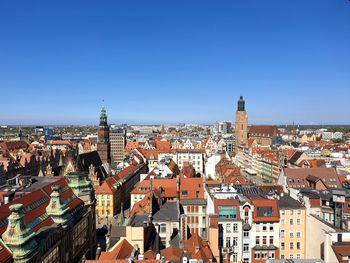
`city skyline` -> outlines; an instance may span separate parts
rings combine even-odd
[[[165,3],[160,1],[128,3],[105,2],[103,5],[91,2],[73,2],[63,1],[58,4],[42,2],[17,4],[13,2],[0,4],[0,34],[4,37],[0,43],[0,85],[3,98],[8,98],[15,93],[15,100],[7,99],[2,101],[3,109],[0,114],[0,124],[5,125],[66,125],[73,124],[86,125],[97,124],[96,120],[104,98],[110,123],[151,124],[199,123],[210,124],[219,120],[233,121],[238,97],[243,94],[247,104],[248,124],[350,124],[347,106],[350,95],[350,81],[348,76],[350,61],[349,41],[350,7],[349,2],[340,0],[328,2],[314,1],[270,2],[224,1],[219,5],[211,1]]]

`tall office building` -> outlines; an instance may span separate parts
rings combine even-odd
[[[110,148],[109,131],[109,127],[107,121],[107,116],[106,111],[104,107],[102,107],[100,115],[100,122],[99,126],[98,137],[97,150],[101,159],[102,163],[106,163],[111,164]]]
[[[111,154],[112,162],[116,165],[123,161],[124,159],[124,150],[126,143],[126,135],[125,130],[121,128],[116,128],[118,129],[112,129],[109,134],[110,138]]]
[[[238,101],[238,105],[236,113],[235,126],[235,149],[237,153],[238,148],[242,146],[247,146],[248,138],[248,133],[247,124],[248,126],[247,114],[245,110],[245,102],[242,95]]]

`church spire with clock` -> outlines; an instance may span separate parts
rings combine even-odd
[[[102,107],[100,115],[100,120],[98,133],[98,137],[97,150],[102,162],[102,163],[106,163],[110,164],[111,159],[110,150],[109,128],[107,121],[107,116],[106,111],[104,107]]]

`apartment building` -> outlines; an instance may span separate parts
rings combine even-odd
[[[281,259],[305,259],[306,233],[306,210],[304,205],[292,198],[288,195],[282,195],[279,200],[280,226],[280,255]]]

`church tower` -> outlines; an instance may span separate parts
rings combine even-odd
[[[107,121],[107,116],[106,111],[104,107],[102,107],[100,115],[100,122],[99,126],[98,137],[97,150],[101,159],[102,163],[106,163],[110,164],[111,160],[110,153],[111,155],[110,146],[109,131],[109,127]]]
[[[247,114],[245,110],[245,102],[242,95],[240,98],[238,101],[238,105],[236,113],[235,126],[235,149],[236,153],[238,149],[241,146],[247,146],[248,138],[248,131],[247,124],[248,126]]]

